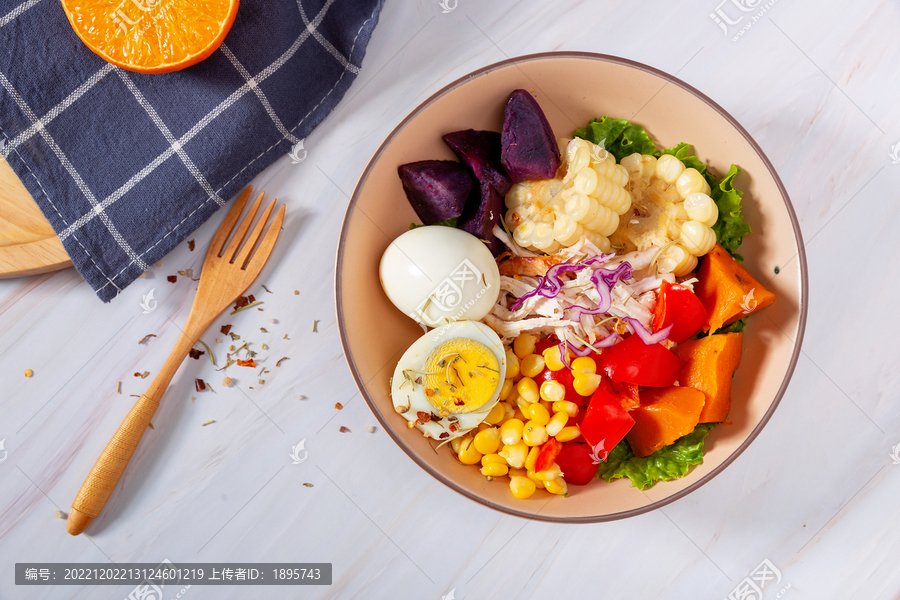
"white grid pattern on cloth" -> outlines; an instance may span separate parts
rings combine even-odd
[[[59,240],[64,241],[77,230],[97,216],[104,217],[106,209],[130,191],[133,187],[174,154],[175,150],[170,146],[147,166],[136,174],[107,198],[93,206],[92,210],[80,217],[63,231],[58,234]],[[248,92],[251,88],[249,83],[245,83],[206,115],[193,127],[176,141],[181,148],[198,134],[211,122]],[[257,85],[276,72],[294,55],[303,43],[311,34],[308,27],[282,55],[253,78]],[[335,0],[327,0],[311,24],[316,28],[322,21]],[[114,279],[134,263],[145,264],[140,257],[131,257],[132,261],[112,278]],[[157,245],[155,244],[142,253],[141,256]]]
[[[187,154],[150,103],[125,72],[121,69],[117,69],[116,73],[148,114],[169,144],[171,149],[176,153],[190,173],[211,198],[215,200],[220,207],[226,203],[213,189],[210,184]]]
[[[12,148],[16,148],[30,139],[33,135],[46,126],[95,85],[115,69],[114,65],[108,63],[99,70],[71,93],[61,102],[55,106],[42,117],[37,123],[33,123],[30,127],[13,138],[10,143]]]
[[[314,37],[323,47],[327,51],[336,59],[339,61],[345,70],[350,70],[353,74],[358,75],[361,69],[354,65],[346,58],[323,36],[317,31],[317,25],[312,25],[309,20],[302,5],[302,0],[297,0],[298,8],[302,19],[305,25]]]
[[[290,140],[293,145],[300,141],[287,130],[269,102],[267,98],[255,80],[228,47],[224,43],[219,47],[225,55],[257,96],[269,116],[282,136]]]
[[[79,189],[91,205],[95,207],[99,204],[96,198],[74,166],[52,137],[42,125],[32,109],[26,104],[21,96],[4,74],[0,72],[0,83],[7,91],[28,119],[37,126],[37,130],[74,181]],[[144,270],[150,268],[127,242],[106,214],[101,212],[100,216],[103,223],[114,239],[123,251]],[[112,280],[107,277],[108,285]]]
[[[14,20],[27,10],[40,2],[42,0],[28,0],[11,11],[2,17],[0,17],[0,28],[1,28]]]

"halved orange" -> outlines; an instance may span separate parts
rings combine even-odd
[[[75,32],[91,50],[109,62],[125,69],[145,73],[161,73],[179,70],[195,64],[211,55],[221,44],[233,24],[239,4],[239,0],[62,0],[62,5]]]

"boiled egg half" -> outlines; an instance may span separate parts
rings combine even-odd
[[[406,419],[410,428],[417,427],[427,437],[439,440],[447,440],[463,435],[480,424],[497,402],[506,373],[506,359],[504,346],[495,332],[482,323],[468,320],[453,322],[428,332],[412,344],[402,356],[394,372],[391,384],[391,396],[395,411]]]

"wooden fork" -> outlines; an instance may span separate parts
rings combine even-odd
[[[264,192],[257,198],[226,248],[226,244],[252,192],[252,186],[248,186],[238,199],[213,238],[205,258],[197,292],[188,319],[175,347],[159,373],[128,414],[91,470],[74,501],[67,522],[67,531],[74,536],[82,533],[100,513],[123,473],[171,380],[187,355],[216,317],[243,294],[257,277],[270,256],[282,225],[285,209],[283,204],[260,242],[260,237],[275,205],[275,199],[268,205],[243,247],[242,244],[263,199]]]

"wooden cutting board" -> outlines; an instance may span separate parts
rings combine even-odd
[[[72,263],[49,223],[42,214],[39,208],[7,162],[0,157],[0,279],[39,274],[54,271],[72,266]]]

